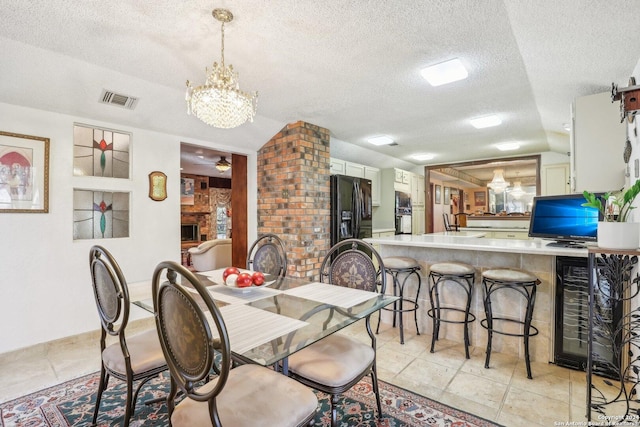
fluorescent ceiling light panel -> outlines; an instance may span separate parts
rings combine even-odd
[[[427,67],[420,71],[421,75],[433,86],[439,86],[468,78],[468,73],[466,69],[458,58],[456,58],[451,60]]]
[[[432,160],[435,156],[434,154],[415,154],[411,156],[414,159],[420,161]]]
[[[520,143],[516,142],[511,142],[513,143],[506,143],[496,144],[496,147],[501,151],[509,151],[516,150],[520,148]]]
[[[367,141],[372,144],[378,146],[384,145],[388,145],[394,143],[393,139],[387,136],[376,136],[378,137],[373,137],[368,139]]]
[[[476,128],[479,129],[496,126],[502,123],[501,119],[496,115],[490,115],[482,117],[475,118],[470,120],[471,124]]]

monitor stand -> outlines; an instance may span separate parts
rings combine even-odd
[[[550,242],[545,246],[554,247],[568,248],[577,249],[581,249],[586,248],[585,244],[581,242],[571,241],[552,241],[554,242]]]

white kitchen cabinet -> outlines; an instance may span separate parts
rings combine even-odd
[[[626,138],[626,122],[620,123],[620,102],[611,103],[611,93],[606,92],[598,94],[576,98],[572,110],[572,116],[573,122],[570,145],[571,161],[571,191],[580,193],[586,190],[592,192],[602,192],[618,190],[624,186],[625,180],[625,165],[622,154]]]
[[[354,177],[365,178],[365,166],[363,165],[349,162],[345,162],[345,175]]]
[[[335,175],[346,175],[346,162],[343,160],[338,159],[330,158],[330,174]]]
[[[395,181],[396,183],[405,184],[410,184],[411,182],[411,173],[400,169],[395,169]]]
[[[412,208],[412,234],[416,235],[420,235],[425,233],[425,206],[415,206],[415,204]]]
[[[413,174],[411,174],[411,186],[412,206],[424,206],[425,202],[425,191],[424,176]]]
[[[368,166],[364,166],[364,178],[371,180],[372,202],[372,206],[379,206],[381,201],[380,178],[380,169]]]
[[[570,187],[570,182],[569,163],[563,164],[546,165],[542,168],[541,191],[541,195],[559,195],[568,194],[571,192]]]

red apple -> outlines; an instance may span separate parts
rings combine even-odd
[[[240,274],[240,272],[238,268],[234,267],[227,267],[223,272],[222,277],[224,282],[226,283],[226,281],[227,277],[231,274],[235,274],[236,275]]]
[[[261,272],[254,272],[252,275],[252,281],[254,285],[259,286],[263,284],[264,284],[265,278],[264,274]]]
[[[236,286],[240,288],[248,287],[252,285],[252,279],[251,274],[245,272],[239,274],[236,280]]]

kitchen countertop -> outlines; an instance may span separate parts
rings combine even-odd
[[[417,235],[399,235],[376,238],[366,238],[365,241],[380,245],[410,246],[417,247],[470,250],[492,252],[502,252],[544,255],[585,257],[589,254],[587,248],[567,248],[548,246],[549,241],[540,239],[496,239],[484,238],[482,232],[461,231],[463,232],[451,232]]]

